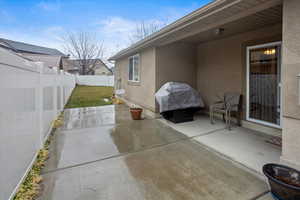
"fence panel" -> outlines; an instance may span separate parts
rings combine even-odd
[[[76,82],[78,85],[95,86],[114,86],[114,76],[100,75],[91,75],[79,76],[80,75],[76,76]]]
[[[0,199],[10,199],[21,181],[29,169],[38,151],[42,146],[48,135],[51,129],[52,122],[63,108],[65,103],[75,86],[75,77],[44,67],[42,63],[28,61],[17,55],[4,49],[0,48],[0,134],[0,168],[1,172],[0,185]],[[65,90],[65,97],[63,97],[63,90]],[[64,103],[61,99],[65,99]]]

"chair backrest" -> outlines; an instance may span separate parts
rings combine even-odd
[[[239,105],[234,107],[233,106],[232,111],[237,111],[239,110],[241,106],[242,100],[241,101],[242,96],[241,94],[232,92],[227,92],[226,94],[225,92],[224,98],[225,106],[227,107],[229,105]]]

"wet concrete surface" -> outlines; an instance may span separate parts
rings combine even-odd
[[[78,129],[95,127],[112,124],[127,123],[128,121],[132,121],[131,118],[128,107],[120,105],[108,105],[110,106],[90,107],[84,108],[66,109],[64,112],[64,124],[62,128],[64,130],[71,130]]]
[[[55,170],[59,168],[64,168],[79,164],[103,159],[114,156],[137,151],[178,141],[187,138],[187,137],[156,120],[129,121],[121,124],[113,125],[107,125],[100,127],[80,129],[68,130],[69,131],[61,130],[57,131],[50,149],[50,158],[44,172]]]
[[[93,112],[74,111],[70,110],[65,112],[65,126],[57,132],[51,147],[50,158],[44,171],[43,191],[40,200],[77,200],[81,199],[90,200],[115,200],[119,199],[124,200],[181,200],[190,199],[225,200],[254,199],[268,190],[265,182],[255,176],[232,163],[207,150],[197,142],[187,137],[155,119],[147,119],[139,121],[131,121],[127,106],[119,106],[110,112],[113,106],[95,108]],[[116,116],[110,116],[108,121],[103,120],[109,113]]]

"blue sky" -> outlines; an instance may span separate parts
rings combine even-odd
[[[84,0],[58,0],[46,1],[24,0],[0,0],[0,37],[61,49],[62,51],[62,44],[61,37],[68,31],[89,31],[95,33],[99,41],[103,41],[106,51],[105,56],[107,57],[119,50],[127,46],[129,42],[129,36],[134,30],[137,24],[142,21],[160,23],[170,23],[196,9],[208,3],[210,0],[147,0],[132,0],[128,1],[124,0],[96,0],[92,1]]]

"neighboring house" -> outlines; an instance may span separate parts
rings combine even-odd
[[[282,161],[300,167],[300,100],[299,81],[297,76],[300,72],[300,0],[216,0],[211,3],[197,10],[173,23],[126,49],[121,51],[109,59],[115,61],[115,77],[117,89],[124,89],[126,93],[121,96],[128,104],[135,104],[141,106],[149,113],[158,113],[158,107],[155,101],[154,93],[165,83],[171,81],[185,82],[198,90],[206,103],[207,107],[215,101],[217,95],[221,95],[225,92],[237,92],[243,94],[244,99],[243,126],[251,127],[262,131],[267,130],[271,133],[281,133],[283,138]]]
[[[32,61],[36,61],[43,62],[46,66],[51,68],[55,67],[59,69],[62,69],[62,59],[69,57],[56,49],[50,48],[34,45],[16,41],[9,40],[1,38],[0,39],[0,47],[10,50],[23,57],[28,59]]]
[[[72,74],[78,74],[82,75],[80,60],[76,59],[63,59],[63,69],[68,72]],[[88,75],[113,75],[113,73],[111,69],[107,67],[107,66],[101,59],[97,59],[92,61],[94,64],[94,61],[96,61],[96,65],[95,65],[94,69],[89,72]]]
[[[103,63],[98,66],[100,67],[96,67],[95,71],[95,75],[113,75],[113,69],[110,69],[106,64],[102,62]]]

